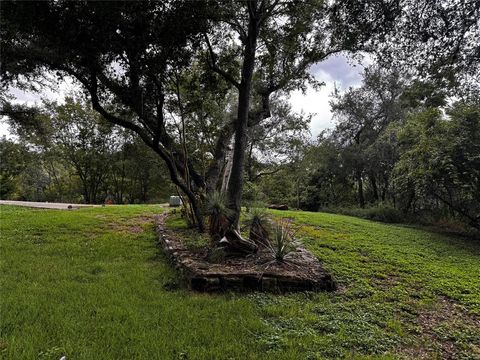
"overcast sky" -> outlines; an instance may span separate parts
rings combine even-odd
[[[332,117],[330,110],[329,100],[335,86],[342,91],[351,86],[354,87],[359,85],[361,81],[362,65],[353,66],[344,55],[332,56],[323,62],[312,66],[311,73],[319,80],[326,84],[317,91],[309,87],[305,95],[301,91],[292,92],[290,100],[294,111],[313,115],[311,126],[312,135],[315,136],[321,131],[333,126]],[[70,83],[62,83],[57,91],[46,90],[42,95],[16,90],[11,92],[19,102],[32,104],[39,101],[43,97],[60,101],[69,90],[73,90],[74,86]],[[0,136],[9,135],[8,127],[4,122],[0,122]],[[369,63],[368,59],[362,63]]]
[[[312,135],[315,136],[321,131],[333,127],[332,115],[329,103],[331,95],[336,85],[338,90],[343,91],[351,87],[359,86],[361,82],[361,75],[364,69],[364,65],[368,65],[372,61],[366,57],[359,66],[357,61],[356,65],[352,65],[353,61],[349,61],[344,55],[338,55],[332,56],[323,62],[312,66],[311,71],[316,79],[325,83],[318,91],[310,87],[304,95],[300,90],[292,93],[290,100],[294,111],[313,115],[311,126]]]

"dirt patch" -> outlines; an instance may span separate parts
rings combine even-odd
[[[445,359],[457,359],[462,357],[461,355],[465,348],[462,349],[461,344],[457,343],[451,333],[468,328],[473,329],[480,329],[480,319],[473,315],[450,299],[445,297],[440,297],[435,309],[420,312],[417,317],[416,323],[420,328],[421,339],[418,346],[407,347],[400,349],[400,353],[404,354],[407,358],[418,359],[430,359],[434,358]],[[480,352],[477,346],[472,344],[469,351],[477,354],[471,358],[480,358]]]
[[[128,228],[128,232],[138,234],[136,233],[141,233],[145,230],[139,226],[132,226]]]
[[[332,291],[336,289],[336,284],[332,277],[321,265],[318,259],[302,246],[298,247],[291,255],[287,262],[280,263],[272,260],[272,255],[266,249],[260,250],[255,255],[222,259],[214,263],[207,261],[209,253],[207,248],[195,250],[186,246],[178,235],[166,229],[164,223],[166,213],[157,218],[157,230],[159,234],[159,244],[180,272],[192,290],[211,292],[228,290],[243,291],[252,291],[256,290],[274,292],[307,291],[317,291],[321,290]]]
[[[114,222],[107,225],[109,229],[118,232],[122,232],[136,234],[142,233],[145,231],[145,227],[149,225],[149,224],[153,225],[156,219],[159,215],[153,216],[138,216],[127,220],[123,222]]]
[[[138,224],[145,224],[154,223],[154,221],[157,217],[158,219],[158,215],[154,215],[156,216],[138,216],[131,219],[131,222]]]
[[[392,274],[390,274],[385,276],[379,277],[375,277],[374,280],[374,284],[378,287],[384,290],[387,290],[396,286],[400,281],[400,277],[397,276]]]
[[[118,223],[112,223],[108,224],[108,229],[113,231],[115,232],[119,232],[137,234],[144,232],[143,228],[137,225],[124,224]]]

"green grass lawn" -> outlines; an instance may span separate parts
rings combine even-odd
[[[118,206],[67,211],[32,209],[2,206],[0,210],[0,357],[7,359],[58,359],[65,354],[68,359],[311,359],[334,358],[363,359],[386,358],[451,358],[480,359],[480,243],[412,228],[382,224],[340,215],[300,212],[273,212],[277,216],[285,216],[294,219],[303,242],[335,276],[340,285],[338,293],[303,293],[281,296],[261,294],[230,294],[217,295],[197,294],[181,288],[172,290],[176,275],[157,246],[152,217],[163,209],[153,206]]]

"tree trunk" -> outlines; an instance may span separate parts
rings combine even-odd
[[[152,148],[165,162],[169,171],[171,181],[186,195],[190,203],[197,225],[199,232],[203,233],[205,230],[205,224],[203,215],[201,211],[201,207],[196,193],[180,179],[175,162],[175,159],[168,154],[159,147],[157,143]]]
[[[229,146],[232,141],[233,133],[234,132],[233,125],[230,121],[229,123],[225,125],[220,134],[215,146],[214,154],[214,158],[211,163],[205,175],[206,191],[207,195],[211,195],[218,189],[220,181],[222,168],[225,166],[226,154],[230,150]]]
[[[369,177],[372,188],[373,196],[375,202],[378,202],[379,198],[378,189],[376,179],[374,175],[372,174],[371,173]]]
[[[384,181],[384,185],[381,192],[381,198],[382,202],[385,202],[387,191],[389,186],[389,182],[387,178],[385,176]]]
[[[86,204],[90,204],[91,202],[91,201],[88,190],[84,190],[83,195],[84,199],[84,203]]]
[[[220,245],[224,247],[229,254],[235,254],[241,255],[255,253],[258,249],[258,247],[253,241],[246,239],[245,240],[237,230],[232,229],[227,231],[224,237],[220,242]]]
[[[91,203],[91,199],[89,189],[86,180],[83,179],[83,177],[80,177],[80,179],[82,183],[83,192],[84,202],[85,204],[89,204]]]
[[[252,139],[250,142],[248,154],[247,167],[247,176],[249,181],[252,182],[255,180],[253,172],[253,159],[252,155],[253,153],[253,149],[254,143]]]
[[[410,191],[408,196],[408,200],[405,208],[404,209],[404,213],[408,213],[410,210],[414,201],[415,193],[414,191]]]
[[[357,170],[356,173],[356,177],[358,189],[358,196],[359,206],[362,208],[366,207],[365,206],[364,194],[363,189],[363,182],[362,177],[361,170]]]
[[[238,228],[241,208],[241,203],[243,188],[243,176],[245,161],[245,153],[247,142],[247,129],[249,113],[251,90],[252,80],[255,64],[256,45],[257,41],[259,26],[257,10],[255,1],[248,2],[249,12],[248,34],[245,45],[241,75],[241,81],[239,85],[238,111],[236,121],[234,125],[235,131],[235,138],[232,168],[229,180],[227,194],[227,205],[233,212],[232,219],[232,224],[234,228]]]

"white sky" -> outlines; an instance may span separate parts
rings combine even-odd
[[[312,114],[311,132],[314,137],[321,131],[333,127],[332,115],[330,109],[329,100],[335,86],[341,91],[345,90],[349,87],[354,87],[360,85],[363,65],[352,65],[343,54],[342,55],[332,56],[325,61],[315,65],[310,70],[317,80],[324,82],[326,84],[317,91],[309,87],[304,95],[301,91],[296,91],[291,94],[290,100],[292,108],[295,112],[302,112],[306,114]],[[31,105],[40,101],[42,97],[53,100],[62,101],[66,93],[76,88],[71,81],[60,84],[57,91],[48,90],[44,91],[42,95],[22,91],[14,88],[11,93],[19,103],[27,103]],[[0,136],[10,136],[7,125],[4,121],[0,120]],[[363,64],[367,64],[371,63],[371,59],[367,58],[363,60]]]
[[[337,55],[329,58],[321,63],[314,65],[310,70],[316,79],[325,83],[318,91],[309,86],[305,95],[300,91],[296,91],[291,94],[290,100],[292,108],[295,112],[303,112],[306,114],[313,114],[311,125],[311,131],[313,136],[318,135],[320,131],[333,127],[332,115],[329,103],[331,94],[332,94],[336,85],[338,90],[343,91],[351,87],[359,86],[361,82],[361,75],[364,69],[364,65],[368,65],[372,63],[372,59],[366,56],[360,65],[352,65],[353,61],[349,61],[344,55]]]

